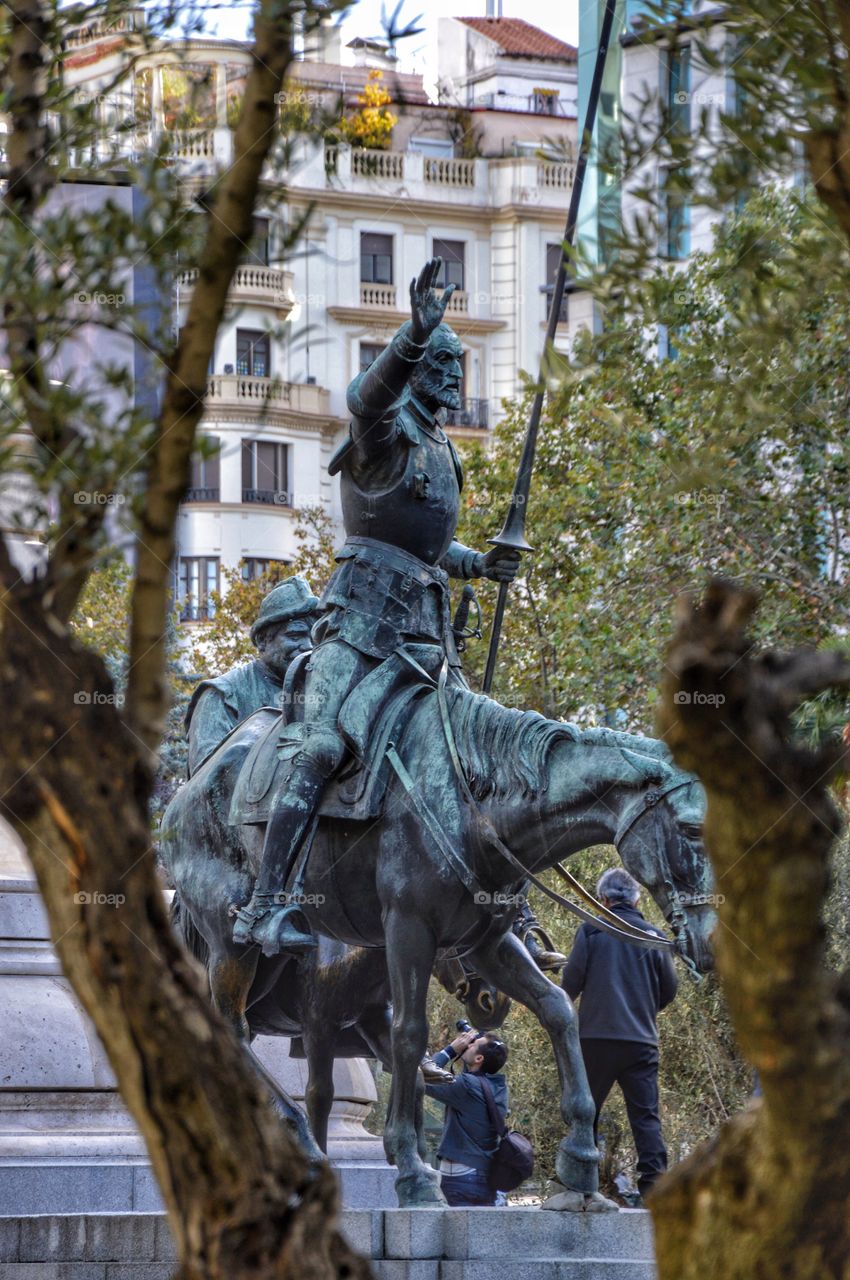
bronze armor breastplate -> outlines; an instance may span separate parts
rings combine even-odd
[[[446,553],[454,537],[459,513],[459,482],[451,445],[437,424],[427,430],[419,425],[417,445],[400,435],[394,449],[404,451],[398,458],[399,478],[388,480],[384,470],[379,481],[373,480],[366,468],[342,467],[341,496],[345,534],[373,538],[398,547],[428,564],[437,564]]]

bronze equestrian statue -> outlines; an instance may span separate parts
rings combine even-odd
[[[339,472],[346,542],[336,558],[340,564],[323,595],[304,687],[305,733],[269,822],[259,872],[249,901],[235,911],[234,942],[260,945],[266,955],[315,946],[299,906],[282,901],[291,871],[316,814],[327,780],[339,770],[349,750],[337,723],[344,702],[365,676],[407,640],[432,645],[444,651],[454,680],[462,680],[449,614],[448,578],[512,580],[518,570],[519,552],[497,548],[479,554],[455,541],[462,477],[460,459],[441,426],[447,411],[459,407],[462,346],[453,331],[441,322],[453,290],[451,284],[439,298],[435,290],[442,260],[430,260],[410,286],[411,317],[372,365],[349,386],[350,435],[331,461],[330,474]]]
[[[526,880],[587,847],[612,842],[626,866],[653,896],[675,934],[677,949],[700,970],[710,967],[711,872],[701,843],[704,795],[697,780],[675,767],[662,743],[609,730],[586,730],[506,707],[465,687],[450,631],[445,575],[513,577],[515,556],[471,551],[453,541],[461,480],[453,449],[441,430],[438,410],[452,405],[460,380],[459,343],[440,321],[446,298],[436,301],[433,262],[411,287],[413,320],[349,391],[353,431],[332,464],[341,472],[347,538],[338,569],[322,599],[314,652],[293,663],[286,678],[304,718],[284,724],[275,710],[261,710],[236,728],[175,796],[163,818],[163,855],[187,918],[208,949],[211,996],[236,1033],[248,1040],[260,1009],[290,1003],[315,954],[315,933],[365,951],[385,952],[393,1016],[375,1053],[392,1061],[391,1097],[384,1139],[401,1206],[443,1204],[438,1175],[422,1158],[417,1120],[428,1031],[424,1000],[437,954],[458,950],[485,980],[535,1013],[550,1036],[561,1080],[561,1112],[566,1129],[555,1166],[565,1192],[558,1207],[575,1210],[614,1207],[598,1195],[598,1155],[593,1140],[594,1109],[583,1068],[574,1010],[564,992],[543,975],[512,930]],[[303,1142],[312,1141],[295,1114]]]

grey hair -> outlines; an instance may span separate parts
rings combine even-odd
[[[598,881],[596,891],[598,899],[606,898],[614,904],[635,905],[639,899],[640,887],[637,881],[623,868],[616,867],[606,870]]]

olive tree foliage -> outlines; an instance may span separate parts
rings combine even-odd
[[[100,126],[99,103],[66,86],[70,28],[99,21],[125,45],[130,62],[185,16],[189,30],[199,27],[196,12],[146,6],[147,28],[129,35],[129,4],[60,5],[51,0],[9,0],[0,24],[0,106],[8,124],[0,245],[4,379],[0,413],[5,528],[37,533],[44,547],[38,572],[22,573],[10,535],[0,538],[0,682],[5,728],[0,770],[3,813],[21,836],[34,866],[63,968],[104,1043],[121,1092],[145,1139],[179,1252],[181,1278],[368,1275],[336,1230],[336,1186],[327,1166],[310,1164],[276,1111],[268,1083],[210,1005],[198,969],[171,933],[154,865],[148,824],[159,742],[169,711],[168,624],[176,519],[204,406],[207,368],[235,269],[252,235],[253,211],[266,167],[284,167],[290,140],[279,126],[278,100],[291,62],[295,16],[310,29],[330,8],[263,0],[254,14],[253,55],[233,138],[233,160],[210,181],[200,212],[183,188],[165,138],[135,137],[132,111],[107,134]],[[108,666],[70,622],[95,567],[121,544],[131,547],[133,564],[125,699],[117,699]],[[122,169],[140,197],[134,213],[116,185],[114,199],[75,198],[70,179],[81,155],[87,156],[86,177],[111,183]],[[178,258],[182,269],[197,268],[186,324],[175,343],[168,312],[172,275]],[[105,335],[147,351],[157,398],[135,393],[126,362]],[[127,283],[140,265],[163,310],[135,306]]]
[[[846,345],[847,258],[850,222],[850,7],[842,0],[792,7],[756,0],[690,14],[684,5],[652,5],[638,37],[662,59],[687,40],[693,63],[717,71],[735,90],[724,106],[694,101],[689,119],[657,94],[660,75],[627,117],[608,162],[633,199],[614,257],[597,270],[578,264],[600,307],[602,331],[582,338],[569,360],[552,357],[547,366],[551,434],[542,447],[545,483],[533,488],[529,524],[548,510],[556,538],[544,543],[525,584],[525,620],[517,648],[526,689],[547,690],[554,708],[646,728],[648,687],[661,675],[660,724],[679,764],[699,774],[708,794],[706,839],[720,893],[717,967],[737,1042],[762,1079],[763,1099],[731,1118],[660,1182],[651,1200],[661,1277],[846,1277],[850,1089],[846,1058],[847,956],[825,946],[824,912],[832,922],[847,892],[827,899],[841,821],[826,784],[843,761],[839,734],[806,746],[795,725],[804,721],[810,740],[824,707],[846,707],[847,544]],[[685,265],[660,260],[665,218],[678,202],[713,214],[718,249]],[[764,605],[756,612],[752,591],[717,579],[699,603],[685,602],[663,659],[641,668],[643,637],[663,638],[669,599],[709,569],[758,586]],[[543,606],[555,581],[564,592],[557,647]],[[662,360],[658,338],[666,334],[670,347]],[[807,176],[814,196],[798,191]]]
[[[528,536],[536,551],[526,557],[518,587],[512,593],[496,686],[499,696],[564,718],[611,723],[652,733],[655,692],[678,593],[699,587],[706,571],[745,576],[764,592],[756,630],[762,641],[843,644],[850,610],[850,438],[847,431],[850,379],[846,356],[850,339],[850,254],[841,244],[824,249],[823,211],[798,193],[770,190],[757,194],[720,229],[714,249],[694,256],[685,275],[661,267],[633,285],[630,309],[608,310],[608,324],[598,337],[581,336],[568,360],[555,360],[528,512]],[[495,533],[517,463],[528,403],[512,405],[490,449],[467,448],[462,531],[473,546]],[[657,358],[658,325],[675,331],[676,359]],[[483,668],[484,646],[471,642],[465,661],[474,674]],[[494,592],[479,587],[486,615],[491,611]]]

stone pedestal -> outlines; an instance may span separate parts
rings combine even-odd
[[[341,1227],[353,1248],[369,1259],[376,1280],[656,1280],[651,1219],[646,1210],[626,1210],[616,1214],[561,1214],[533,1208],[476,1209],[350,1210],[342,1214]],[[164,1216],[153,1214],[29,1218],[0,1218],[0,1280],[172,1280],[176,1255]]]
[[[63,975],[51,944],[47,922],[31,867],[16,837],[7,824],[0,824],[0,1026],[4,1027],[0,1061],[0,1215],[148,1212],[162,1208],[143,1142],[122,1103],[100,1041]],[[329,1127],[329,1154],[341,1175],[344,1202],[352,1207],[394,1206],[394,1171],[385,1163],[381,1141],[362,1126],[376,1098],[373,1078],[364,1059],[338,1060],[334,1073],[336,1096]],[[289,1058],[289,1041],[262,1036],[254,1044],[260,1058],[291,1096],[303,1102],[307,1076],[306,1063]]]

